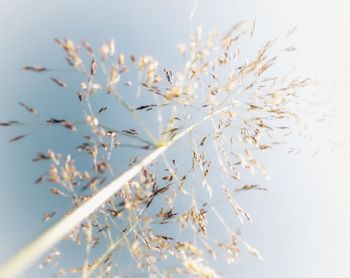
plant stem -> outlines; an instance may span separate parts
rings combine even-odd
[[[15,277],[21,274],[42,256],[57,244],[62,239],[75,227],[78,225],[116,193],[145,167],[151,163],[174,144],[191,131],[215,115],[231,108],[231,105],[208,113],[205,117],[189,126],[177,134],[168,142],[163,143],[141,161],[126,171],[115,179],[109,184],[71,213],[60,220],[40,235],[26,246],[21,249],[11,258],[0,267],[0,277],[4,277],[8,278]]]

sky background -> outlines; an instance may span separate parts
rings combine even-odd
[[[74,115],[74,106],[70,104],[69,96],[62,96],[50,81],[20,70],[23,65],[40,64],[55,68],[65,67],[62,51],[53,43],[53,38],[87,39],[95,48],[111,38],[116,39],[117,49],[137,54],[151,54],[164,64],[176,65],[176,43],[186,41],[199,24],[206,32],[218,27],[224,31],[239,20],[256,21],[256,45],[246,47],[257,49],[265,41],[278,36],[283,37],[289,29],[298,26],[294,35],[280,45],[293,44],[298,50],[288,58],[283,57],[283,67],[317,80],[317,90],[327,95],[328,104],[318,106],[333,117],[327,124],[314,126],[316,137],[303,143],[301,153],[294,155],[273,151],[265,161],[270,173],[269,191],[264,193],[250,193],[242,204],[254,218],[253,223],[244,226],[245,238],[260,250],[264,258],[263,263],[245,253],[238,263],[230,266],[230,270],[237,277],[350,277],[348,262],[350,243],[350,212],[348,170],[350,149],[349,144],[350,134],[348,120],[350,61],[350,27],[348,13],[350,6],[347,1],[336,0],[330,1],[302,1],[254,0],[250,1],[198,0],[196,7],[194,1],[187,0],[73,1],[38,1],[0,0],[0,120],[26,119],[27,115],[17,104],[18,100],[33,105],[40,111],[50,112],[56,115]],[[49,133],[44,131],[30,139],[14,144],[8,144],[6,140],[23,131],[8,129],[0,129],[0,262],[47,227],[41,220],[42,213],[60,205],[45,189],[31,184],[44,170],[31,162],[37,151],[61,144],[62,133],[53,131]],[[27,277],[39,277],[35,268]],[[332,143],[340,143],[339,147],[333,150]],[[324,97],[314,101],[324,103]],[[319,149],[317,156],[312,154]]]

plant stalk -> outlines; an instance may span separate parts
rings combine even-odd
[[[203,118],[197,122],[192,124],[177,134],[168,142],[166,142],[158,147],[141,161],[123,173],[71,213],[65,216],[27,245],[21,249],[11,258],[0,267],[0,277],[4,277],[9,278],[16,277],[21,274],[52,248],[69,233],[72,229],[78,225],[116,193],[145,167],[151,163],[178,141],[191,131],[216,114],[227,110],[232,106],[229,106],[210,112]]]

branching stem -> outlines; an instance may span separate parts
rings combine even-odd
[[[161,144],[153,151],[142,160],[116,178],[109,184],[71,213],[60,220],[40,235],[17,253],[0,267],[0,277],[5,277],[7,278],[16,277],[22,273],[52,248],[61,240],[73,229],[83,221],[89,217],[89,215],[95,211],[139,173],[141,172],[143,168],[149,165],[174,144],[181,139],[191,131],[215,115],[233,107],[230,105],[210,112],[200,120],[192,124],[174,136],[169,142],[165,142]]]

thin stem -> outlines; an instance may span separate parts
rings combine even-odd
[[[9,278],[18,276],[23,272],[42,256],[52,248],[62,239],[75,227],[88,217],[92,213],[96,210],[115,194],[126,184],[139,173],[141,172],[143,168],[150,164],[174,144],[181,139],[191,131],[216,114],[220,113],[232,107],[232,105],[213,111],[197,122],[192,124],[185,129],[174,136],[169,142],[165,142],[159,146],[152,152],[146,156],[143,160],[126,171],[115,179],[108,185],[71,213],[60,220],[40,235],[17,253],[0,267],[0,277],[5,277]]]

